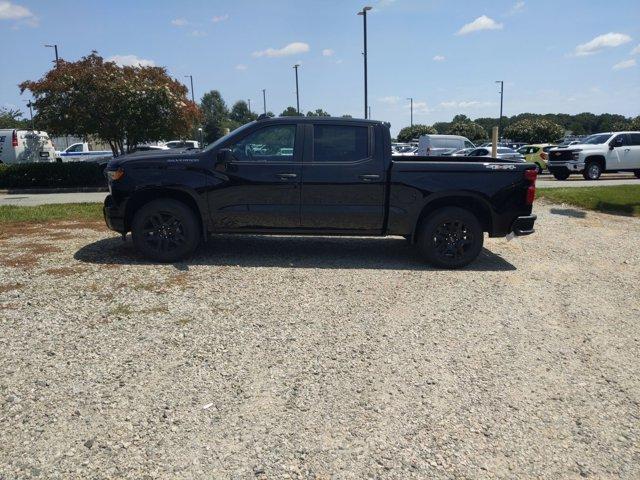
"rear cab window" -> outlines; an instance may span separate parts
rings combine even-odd
[[[366,126],[350,125],[315,124],[313,127],[313,161],[322,163],[337,162],[355,162],[366,159],[370,157],[369,127]]]

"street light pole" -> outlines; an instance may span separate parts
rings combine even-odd
[[[50,48],[54,48],[55,54],[55,60],[56,68],[58,67],[59,63],[58,48],[57,44],[49,45],[48,44],[44,46]]]
[[[298,72],[299,65],[300,64],[295,64],[293,68],[295,69],[296,90],[297,113],[300,114],[299,94]]]
[[[263,97],[263,105],[264,113],[266,116],[267,111],[266,106],[266,89],[262,89]]]
[[[194,104],[195,102],[194,92],[193,83],[193,76],[191,75],[186,75],[184,76],[190,78],[191,91],[192,101]]]
[[[500,90],[500,113],[498,129],[499,129],[499,139],[502,134],[502,130],[501,126],[502,124],[503,110],[503,100],[504,82],[502,81],[497,81],[494,83],[499,83],[501,87]]]
[[[369,6],[366,6],[356,14],[363,16],[364,46],[364,53],[363,51],[364,59],[364,111],[365,119],[369,118],[368,117],[368,86],[367,51],[367,12],[373,8]]]
[[[251,101],[249,98],[247,102],[248,103],[248,107],[250,113],[251,111]]]
[[[410,100],[410,125],[413,126],[413,98],[411,97],[406,98]]]

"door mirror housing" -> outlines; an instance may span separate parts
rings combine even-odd
[[[223,148],[217,152],[216,161],[216,169],[224,170],[227,166],[227,165],[233,161],[233,155],[231,149],[227,148]]]
[[[623,144],[623,137],[621,136],[619,136],[615,138],[609,143],[609,149],[612,150],[616,147],[624,145]]]

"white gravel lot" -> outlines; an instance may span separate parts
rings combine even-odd
[[[239,479],[486,478],[640,478],[640,219],[611,216],[537,203],[537,234],[513,241],[489,239],[481,258],[466,271],[439,271],[426,267],[402,238],[366,239],[282,237],[215,237],[191,262],[175,265],[153,265],[134,257],[130,240],[125,244],[101,225],[61,223],[17,229],[0,226],[0,478],[92,479],[105,478]]]

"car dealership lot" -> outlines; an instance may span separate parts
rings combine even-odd
[[[636,478],[640,475],[638,420],[640,385],[637,362],[640,351],[640,220],[536,203],[537,234],[516,240],[488,239],[480,259],[462,272],[429,269],[401,238],[216,237],[189,262],[172,265],[153,265],[135,257],[129,238],[126,244],[98,223],[62,222],[0,229],[0,423],[4,435],[0,450],[0,478],[84,478],[252,478],[437,478],[468,477],[577,478],[581,476]]]

